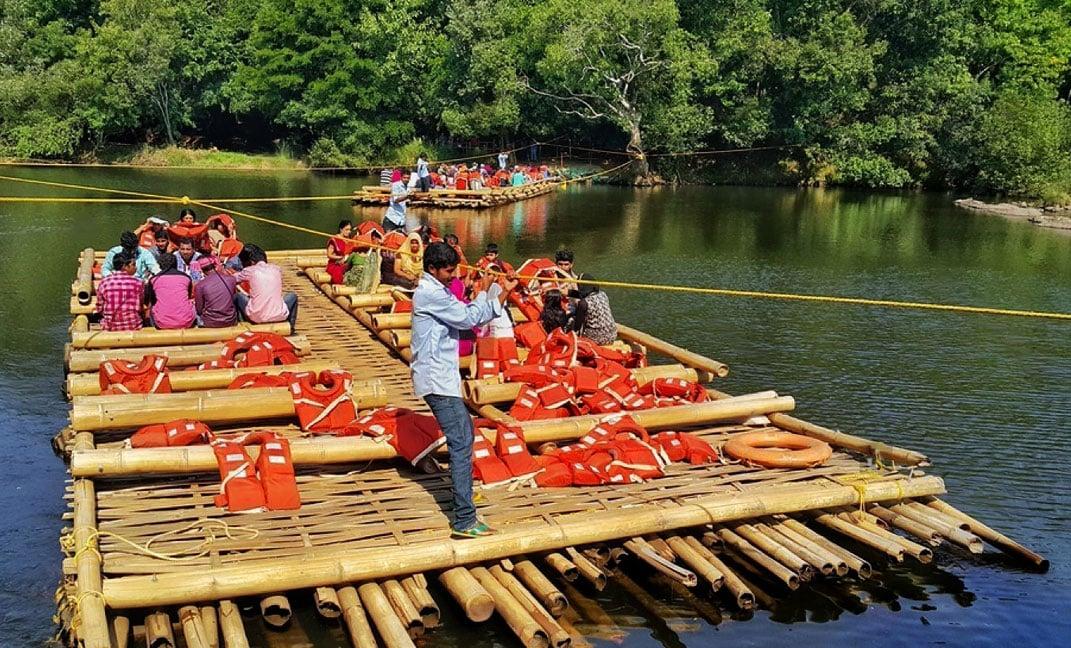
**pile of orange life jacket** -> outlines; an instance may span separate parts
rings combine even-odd
[[[149,354],[142,357],[140,363],[123,360],[107,360],[99,364],[99,382],[102,394],[129,394],[168,393],[172,392],[166,356]]]
[[[210,369],[252,367],[296,364],[300,361],[295,348],[284,336],[271,333],[245,332],[224,344],[218,359],[196,366],[197,370]]]

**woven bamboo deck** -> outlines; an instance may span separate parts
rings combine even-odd
[[[944,493],[944,482],[917,469],[874,469],[872,459],[853,449],[839,448],[823,467],[804,470],[770,470],[729,463],[702,466],[672,465],[666,477],[641,484],[566,489],[486,488],[480,511],[499,533],[486,539],[456,541],[449,538],[449,478],[444,475],[421,475],[396,460],[299,467],[300,510],[232,515],[212,504],[220,482],[215,472],[157,476],[76,478],[68,491],[74,528],[66,541],[65,580],[59,596],[61,625],[68,641],[94,647],[124,645],[114,636],[116,624],[131,623],[128,610],[202,604],[203,628],[209,628],[208,615],[225,615],[232,598],[261,597],[317,587],[342,588],[414,575],[419,579],[459,566],[495,565],[500,559],[534,558],[548,576],[555,572],[539,560],[545,553],[595,547],[620,547],[634,537],[704,536],[736,522],[763,520],[774,526],[786,523],[782,513],[806,522],[822,512],[910,501]],[[359,380],[377,378],[384,382],[390,403],[422,411],[426,406],[412,394],[407,362],[298,269],[295,256],[274,258],[284,268],[286,288],[299,294],[299,333],[309,340],[308,360],[335,360]],[[361,591],[360,618],[371,617],[381,645],[407,645],[394,626],[400,619],[412,635],[416,631],[396,606],[397,618],[377,606],[375,592]],[[67,432],[62,441],[75,456],[100,448],[118,448],[131,429],[100,432]],[[733,434],[765,428],[732,421],[691,428],[717,448]],[[524,645],[544,645],[516,627],[511,605],[492,590],[495,605]],[[295,440],[304,435],[292,423],[280,421],[263,424],[222,426],[226,430],[274,429]],[[196,645],[190,638],[196,625],[182,625],[188,645]],[[612,575],[613,565],[602,564],[597,569]],[[729,550],[729,560],[748,560]],[[574,627],[566,636],[581,640]]]

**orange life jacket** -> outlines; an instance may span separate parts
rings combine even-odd
[[[557,369],[569,369],[577,363],[577,336],[575,332],[566,332],[561,329],[556,329],[540,344],[530,350],[525,362],[529,364],[548,366]]]
[[[124,360],[106,360],[99,365],[99,381],[102,394],[125,394],[168,393],[172,392],[167,365],[168,360],[166,356],[150,354],[145,356],[137,363]]]
[[[138,429],[130,439],[131,448],[172,447],[185,446],[210,442],[213,438],[213,434],[208,426],[202,422],[189,419],[178,419],[166,423],[149,425]]]
[[[476,357],[477,365],[476,378],[484,378],[498,375],[509,368],[519,365],[516,343],[514,338],[502,338],[486,337],[476,339]]]
[[[155,238],[156,232],[151,227],[147,227],[139,233],[139,247],[151,250],[156,247]]]
[[[679,378],[658,378],[641,387],[641,393],[653,395],[658,398],[679,399],[683,401],[697,403],[707,401],[707,392],[701,385]]]
[[[206,237],[209,227],[207,223],[195,223],[189,224],[177,223],[168,227],[168,233],[172,243],[177,246],[182,239],[188,239],[193,242],[194,248],[199,250],[202,246],[202,239]]]
[[[206,369],[268,366],[294,364],[300,362],[295,348],[285,337],[272,333],[244,332],[223,345],[219,359],[199,365],[197,369]]]
[[[399,230],[392,230],[392,231],[384,235],[381,245],[386,248],[393,251],[399,250],[406,239],[406,234],[405,234]]]
[[[384,407],[364,415],[345,429],[347,433],[357,432],[371,436],[386,439],[398,454],[414,465],[445,443],[445,438],[434,416],[416,413],[406,408]]]
[[[508,426],[500,424],[497,426],[496,445],[496,453],[509,470],[513,477],[521,477],[537,473],[540,469],[540,465],[535,462],[527,447],[522,428],[515,426]]]
[[[352,375],[348,372],[340,370],[326,370],[317,375],[309,373],[294,377],[290,384],[291,393],[301,429],[316,433],[333,433],[353,425],[357,418],[357,409],[352,397]]]
[[[553,369],[549,367],[534,365],[520,365],[507,368],[503,373],[503,377],[506,382],[522,382],[534,387],[542,387],[553,382],[557,382],[563,379],[564,375],[561,371]]]
[[[514,335],[517,342],[525,348],[531,349],[536,347],[546,340],[547,334],[542,325],[538,320],[519,323],[514,325]],[[511,297],[516,293],[511,293]]]
[[[495,452],[494,448],[480,430],[475,431],[473,445],[473,476],[486,485],[506,481],[512,477],[509,468]]]
[[[651,442],[662,450],[670,461],[686,461],[690,464],[695,465],[718,462],[718,453],[706,442],[690,433],[671,431],[667,431],[651,436]]]
[[[214,499],[216,506],[225,507],[231,512],[270,510],[294,510],[300,508],[300,498],[287,440],[267,432],[257,432],[228,439],[218,438],[212,443],[221,475],[220,493]],[[253,444],[261,444],[261,453],[254,464],[244,447]]]

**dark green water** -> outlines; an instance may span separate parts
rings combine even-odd
[[[742,392],[771,388],[795,396],[803,418],[927,452],[949,486],[948,500],[1049,556],[1054,567],[1047,575],[1028,573],[1001,559],[976,560],[940,551],[934,567],[887,566],[869,583],[813,588],[747,620],[735,617],[720,599],[696,606],[665,585],[637,576],[659,607],[614,585],[602,593],[587,592],[613,617],[614,627],[585,626],[594,645],[663,646],[833,644],[1067,645],[1071,624],[1068,424],[1071,412],[1071,324],[1057,321],[613,290],[609,293],[618,319],[732,365],[724,390]],[[444,212],[430,218],[445,230],[458,232],[472,258],[485,241],[499,241],[508,260],[548,254],[562,244],[577,251],[579,269],[609,279],[956,303],[1071,312],[1071,237],[1002,219],[956,211],[944,195],[879,196],[835,191],[717,188],[647,191],[577,187],[485,215]],[[38,645],[51,634],[52,593],[58,578],[64,468],[47,443],[64,422],[67,408],[60,394],[62,345],[77,251],[87,246],[103,248],[154,211],[143,205],[0,204],[0,409],[0,448],[7,466],[0,495],[0,646]],[[364,179],[212,172],[15,169],[7,174],[193,197],[346,194]],[[254,205],[256,213],[324,230],[355,214],[345,202]],[[502,625],[487,624],[467,630],[453,620],[426,645],[513,645]],[[269,248],[319,246],[315,237],[243,221],[241,237]],[[347,645],[344,637],[303,613],[300,624],[324,646]],[[87,195],[0,181],[0,195]]]

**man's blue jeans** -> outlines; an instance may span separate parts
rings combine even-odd
[[[473,499],[472,452],[475,431],[472,419],[461,398],[452,396],[429,394],[423,398],[432,411],[446,439],[448,449],[454,508],[454,528],[458,530],[466,530],[477,524],[476,511]]]

